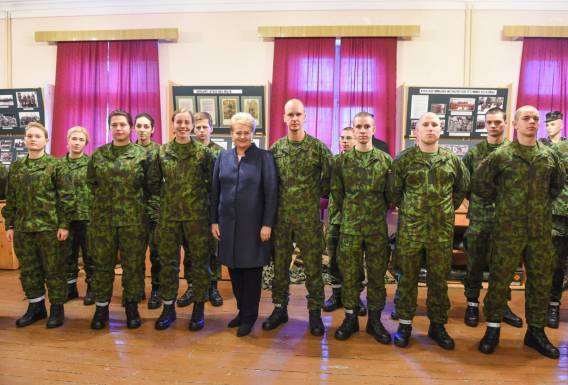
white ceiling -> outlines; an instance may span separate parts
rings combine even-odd
[[[495,0],[402,0],[395,1],[377,0],[252,0],[245,1],[235,0],[144,0],[140,1],[124,0],[0,0],[1,17],[5,17],[8,13],[12,18],[33,17],[89,15],[123,14],[186,12],[270,11],[295,11],[355,10],[400,9],[463,9],[469,7],[473,9],[537,10],[568,10],[568,0],[511,0],[507,1]]]

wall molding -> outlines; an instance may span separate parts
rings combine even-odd
[[[113,30],[87,30],[65,31],[35,31],[35,42],[47,42],[52,43],[68,41],[103,41],[126,40],[157,40],[169,42],[177,42],[179,33],[177,28],[163,28],[159,29],[135,29]]]
[[[420,25],[343,25],[333,26],[260,26],[257,30],[258,34],[265,39],[270,40],[276,38],[311,37],[398,37],[402,39],[409,39],[420,36]]]
[[[557,38],[568,38],[568,26],[538,26],[516,25],[507,25],[503,27],[503,36],[505,39],[516,40],[521,40],[525,37]]]

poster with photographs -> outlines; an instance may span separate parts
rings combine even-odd
[[[239,111],[239,97],[231,96],[219,96],[219,109],[221,117],[220,120],[220,127],[230,127],[231,123],[231,119],[233,115]]]

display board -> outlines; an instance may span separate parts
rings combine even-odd
[[[24,146],[24,140],[25,126],[33,120],[45,125],[45,116],[42,92],[40,88],[21,88],[19,89],[0,89],[0,162],[6,165],[10,164],[18,158],[26,155],[26,150]]]

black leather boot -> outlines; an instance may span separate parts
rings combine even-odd
[[[272,330],[276,328],[280,325],[284,323],[288,322],[287,306],[282,306],[280,307],[275,307],[272,312],[268,319],[263,322],[262,327],[263,330]]]
[[[56,328],[62,326],[64,322],[64,305],[62,304],[51,304],[50,309],[50,314],[48,320],[46,324],[46,328]]]
[[[524,344],[537,350],[541,354],[549,358],[554,359],[559,359],[559,351],[548,339],[545,333],[543,328],[534,327],[529,325],[526,333],[524,339]]]
[[[151,292],[149,300],[148,298],[147,307],[151,310],[156,309],[160,307],[162,303],[161,297],[160,297],[158,288],[157,286],[153,286]]]
[[[478,299],[468,298],[468,306],[467,306],[464,317],[464,323],[468,326],[473,327],[477,327],[479,323],[479,304]],[[478,306],[473,306],[469,304],[470,303],[476,303],[477,305]]]
[[[189,306],[189,305],[193,300],[193,291],[191,286],[188,286],[188,287],[184,293],[181,297],[177,299],[177,306],[180,307],[184,307]]]
[[[28,304],[28,308],[25,314],[16,321],[16,327],[24,327],[30,325],[39,320],[47,318],[47,311],[45,305],[45,301],[41,299],[41,301]]]
[[[560,306],[558,305],[550,305],[548,306],[547,319],[547,326],[551,328],[557,329],[559,328],[560,314]]]
[[[359,298],[359,304],[358,315],[361,316],[366,316],[367,314],[367,307],[365,303],[363,302],[361,298]]]
[[[204,302],[202,302],[196,303],[198,302],[194,303],[191,319],[189,325],[189,330],[193,331],[197,331],[203,329],[204,325]]]
[[[131,329],[135,329],[140,327],[142,323],[139,313],[138,308],[138,302],[134,301],[127,301],[125,306],[125,310],[127,322],[127,328]]]
[[[399,347],[407,347],[409,344],[409,342],[412,330],[412,325],[408,324],[402,324],[400,322],[397,331],[394,336],[394,344]]]
[[[358,316],[356,310],[354,310],[353,313],[345,313],[345,317],[340,326],[335,333],[335,338],[338,340],[346,340],[351,337],[352,334],[359,331],[359,327]]]
[[[96,308],[95,313],[92,320],[90,325],[91,329],[98,330],[105,328],[107,321],[108,323],[109,317],[109,309],[108,305],[104,306],[98,306],[97,304]]]
[[[503,317],[503,321],[511,326],[518,328],[521,328],[523,325],[523,320],[515,314],[512,311],[508,305],[507,304]]]
[[[500,333],[500,327],[490,327],[488,326],[484,335],[479,344],[478,350],[482,353],[486,354],[490,354],[494,352],[499,343]]]
[[[239,326],[236,333],[237,337],[242,337],[247,335],[251,332],[254,325],[254,323],[246,323],[244,322],[239,325]]]
[[[95,304],[95,298],[94,293],[92,289],[90,284],[88,284],[87,287],[84,299],[83,304],[87,306]]]
[[[79,295],[76,282],[72,282],[74,283],[68,283],[67,286],[67,296],[66,301],[67,301],[78,298],[80,296]]]
[[[332,288],[332,293],[329,298],[325,301],[323,307],[322,306],[323,311],[327,312],[331,312],[343,306],[341,298],[341,288]]]
[[[454,340],[450,337],[446,330],[444,325],[432,322],[429,327],[428,336],[435,341],[436,341],[439,346],[446,350],[454,350],[455,346]]]
[[[310,333],[314,336],[321,336],[325,333],[325,328],[323,322],[321,318],[321,311],[319,310],[309,310],[309,323]]]
[[[236,317],[229,321],[228,325],[226,326],[229,328],[233,328],[241,326],[241,318],[239,313]]]
[[[176,316],[175,303],[170,304],[164,304],[161,315],[159,317],[155,322],[155,330],[164,330],[170,327],[172,323],[176,320]]]
[[[391,336],[390,335],[382,323],[380,318],[382,313],[378,310],[369,310],[369,315],[367,324],[366,328],[366,332],[374,337],[379,343],[386,344],[390,344],[391,340]]]
[[[223,299],[218,290],[218,288],[217,281],[211,281],[210,286],[208,292],[209,300],[212,306],[217,307],[222,306],[223,304]]]

